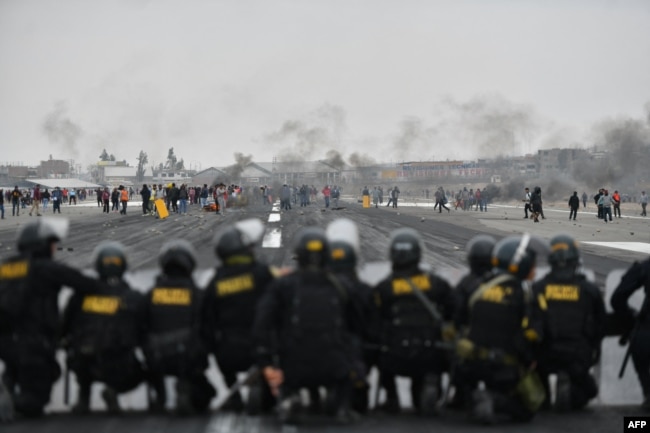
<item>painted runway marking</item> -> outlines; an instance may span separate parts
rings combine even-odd
[[[275,228],[267,227],[265,233],[262,244],[262,248],[282,248],[282,234],[280,228]],[[281,222],[281,216],[279,206],[277,202],[272,206],[272,212],[269,214],[268,223]]]
[[[650,254],[650,243],[634,242],[596,242],[590,241],[588,242],[581,242],[584,244],[588,244],[601,246],[631,251],[643,253]]]

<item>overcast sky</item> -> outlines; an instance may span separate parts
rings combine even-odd
[[[352,0],[292,1],[0,0],[0,161],[36,164],[44,158],[73,159],[84,165],[96,161],[103,148],[134,165],[140,149],[149,154],[149,164],[163,162],[171,146],[188,167],[226,166],[234,162],[234,152],[252,155],[254,161],[269,161],[274,157],[324,158],[328,150],[339,151],[346,160],[352,153],[380,161],[468,159],[500,153],[535,152],[539,146],[589,145],[589,133],[595,123],[608,118],[645,118],[644,106],[650,99],[650,1],[612,1],[513,1]]]

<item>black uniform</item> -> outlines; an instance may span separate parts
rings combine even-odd
[[[279,364],[284,373],[281,395],[286,398],[302,388],[327,387],[334,389],[330,396],[337,396],[339,406],[348,405],[351,380],[351,373],[358,362],[359,353],[353,348],[354,339],[351,335],[359,333],[362,325],[360,302],[357,296],[331,274],[321,268],[307,267],[273,281],[259,303],[254,328],[257,345],[258,363],[262,368]],[[274,343],[273,335],[277,335],[277,344]]]
[[[466,339],[474,345],[471,352],[462,357],[457,370],[459,381],[464,383],[463,395],[471,396],[470,390],[481,380],[494,400],[494,411],[506,413],[516,419],[529,419],[533,415],[514,391],[521,377],[522,368],[527,368],[534,362],[534,354],[531,342],[538,339],[542,331],[539,311],[533,311],[526,297],[521,281],[514,276],[506,273],[500,273],[480,286],[469,299],[469,328]]]
[[[63,337],[67,352],[68,367],[75,372],[80,389],[77,410],[83,412],[88,410],[92,381],[104,382],[113,394],[127,392],[138,386],[144,379],[144,375],[142,365],[135,355],[135,349],[142,344],[143,308],[143,296],[129,287],[124,281],[120,280],[113,285],[102,281],[93,291],[83,294],[75,294],[69,301],[64,314]],[[114,400],[104,392],[104,400]],[[108,408],[113,411],[118,407]]]
[[[439,376],[447,367],[447,360],[443,351],[435,344],[442,341],[442,323],[434,319],[428,310],[413,292],[414,287],[419,290],[436,306],[441,317],[446,321],[452,319],[453,309],[453,299],[450,287],[446,281],[432,274],[422,272],[416,265],[401,269],[395,269],[391,275],[376,286],[375,297],[379,312],[381,324],[381,351],[378,362],[382,385],[386,388],[388,395],[388,404],[393,406],[397,403],[394,376],[404,376],[412,378],[411,391],[415,408],[420,408],[420,393],[426,375],[438,383]]]
[[[269,267],[255,262],[250,258],[249,263],[223,266],[217,269],[216,274],[206,289],[202,309],[202,332],[207,342],[210,351],[214,353],[221,372],[228,387],[232,386],[237,380],[237,373],[249,370],[255,364],[253,340],[251,334],[252,325],[255,318],[255,309],[268,284],[274,279]],[[263,405],[266,409],[270,408],[272,400],[268,387],[264,387]],[[230,408],[237,410],[242,408],[241,398],[238,393],[230,402]]]
[[[27,416],[36,416],[42,414],[43,408],[49,401],[53,383],[60,377],[60,368],[55,358],[60,326],[58,299],[61,288],[65,286],[84,292],[93,289],[97,281],[84,276],[78,271],[63,264],[55,263],[50,257],[37,257],[27,254],[22,254],[4,261],[0,266],[0,358],[5,362],[5,371],[2,379],[13,398],[16,411]]]
[[[542,297],[547,307],[544,317],[544,339],[541,345],[538,360],[538,370],[548,390],[548,375],[552,373],[568,375],[570,386],[570,401],[565,403],[574,409],[582,408],[597,395],[598,389],[595,381],[589,370],[598,361],[602,339],[604,338],[605,310],[604,302],[598,287],[586,280],[584,275],[576,274],[563,277],[552,271],[541,280],[534,284],[533,291],[535,297]],[[547,390],[547,400],[549,395]]]
[[[375,307],[373,300],[371,287],[359,279],[355,270],[333,270],[332,273],[353,295],[357,300],[354,305],[361,310],[356,315],[362,318],[362,328],[358,329],[356,334],[352,334],[354,351],[362,356],[355,356],[354,360],[358,363],[352,368],[353,379],[352,409],[360,413],[365,413],[368,408],[368,385],[366,377],[371,367],[377,363],[377,345],[379,341],[378,328],[379,320],[378,311]]]
[[[206,410],[216,391],[208,381],[204,373],[208,366],[206,351],[199,334],[199,313],[201,293],[190,276],[159,275],[156,280],[155,286],[147,295],[145,319],[147,336],[146,335],[145,351],[151,382],[156,394],[154,407],[159,410],[164,408],[166,398],[164,376],[168,375],[177,377],[177,408],[181,411],[186,411],[190,408],[199,411]],[[186,397],[190,401],[183,401]]]
[[[631,336],[630,345],[631,357],[641,385],[645,400],[643,404],[644,408],[650,408],[650,316],[648,312],[648,301],[650,293],[650,258],[640,263],[634,263],[623,276],[610,301],[612,308],[622,321],[629,323],[635,323],[635,330]],[[644,289],[645,297],[643,306],[638,314],[628,306],[628,299],[642,285]]]

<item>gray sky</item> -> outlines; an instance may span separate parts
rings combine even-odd
[[[591,143],[594,123],[610,118],[645,118],[644,104],[650,100],[650,3],[646,1],[510,1],[352,0],[292,1],[0,0],[0,162],[36,163],[50,155],[87,164],[96,160],[103,148],[134,165],[140,149],[148,152],[150,164],[162,162],[170,146],[188,165],[217,166],[234,163],[234,152],[252,155],[257,162],[279,157],[323,158],[330,148],[347,157],[354,152],[381,161],[475,158],[501,152],[519,154],[546,147]]]

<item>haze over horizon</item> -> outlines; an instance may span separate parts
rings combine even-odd
[[[147,152],[150,166],[165,161],[170,146],[186,166],[233,165],[237,153],[261,162],[277,159],[324,159],[336,153],[347,162],[463,159],[531,153],[540,148],[607,145],[610,130],[634,127],[642,141],[650,144],[650,2],[641,0],[619,1],[522,2],[513,0],[405,1],[374,0],[301,2],[292,0],[234,2],[119,0],[112,2],[21,0],[0,1],[0,164],[19,161],[31,165],[48,158],[73,159],[84,166],[97,161],[103,149],[134,166],[140,150]]]

